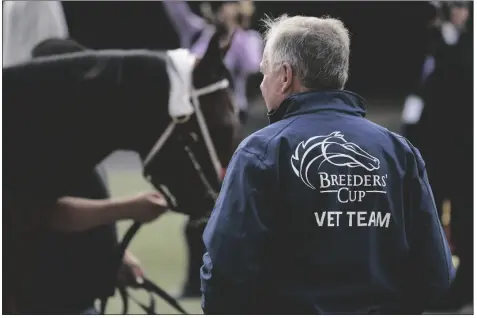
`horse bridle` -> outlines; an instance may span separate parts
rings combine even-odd
[[[213,144],[208,127],[200,107],[199,97],[229,88],[229,83],[226,78],[198,89],[192,89],[191,96],[191,103],[194,109],[200,131],[205,143],[209,157],[219,182],[222,175],[222,166],[219,160],[217,152]],[[132,298],[147,314],[155,314],[155,303],[152,294],[153,293],[164,299],[168,303],[177,310],[183,314],[188,314],[173,297],[146,278],[145,283],[139,286],[149,292],[149,296],[150,302],[149,306],[143,305],[128,294],[125,287],[119,287],[119,292],[123,302],[123,314],[126,314],[128,310],[128,298]],[[160,151],[166,142],[172,135],[176,127],[189,121],[192,116],[188,115],[183,117],[177,118],[171,117],[171,121],[149,152],[143,161],[145,178],[151,182],[151,177],[148,173],[148,167],[152,160]],[[202,183],[211,199],[216,200],[218,195],[205,176],[202,167],[198,161],[192,149],[185,144],[184,149],[189,157]],[[140,222],[134,222],[126,232],[119,246],[119,260],[122,262],[125,252],[131,241],[142,225]],[[163,193],[169,205],[173,208],[177,206],[175,198],[164,185],[159,185],[161,194]],[[107,304],[107,298],[101,301],[101,306],[100,311],[104,315]]]
[[[204,140],[210,160],[214,168],[218,181],[220,182],[222,171],[222,167],[216,150],[213,144],[208,127],[200,107],[199,97],[205,95],[221,90],[229,88],[229,83],[227,79],[224,79],[199,89],[193,90],[191,94],[192,103],[196,116],[200,131]],[[150,176],[147,172],[147,168],[152,159],[157,155],[174,131],[176,127],[189,121],[191,117],[190,115],[179,118],[173,118],[163,133],[158,139],[144,160],[144,170],[146,179],[151,180]],[[187,153],[202,183],[210,197],[215,200],[218,196],[218,193],[213,188],[205,176],[203,170],[194,153],[186,144],[183,148]],[[175,200],[174,198],[164,185],[160,185],[162,191],[168,198],[173,207],[175,207]]]

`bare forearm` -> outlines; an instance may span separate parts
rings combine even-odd
[[[97,226],[108,224],[121,220],[131,218],[134,209],[130,200],[120,199],[115,199],[95,200],[72,197],[63,197],[58,200],[56,206],[51,213],[50,218],[49,227],[57,231],[72,232],[84,231]]]

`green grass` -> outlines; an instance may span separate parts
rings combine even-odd
[[[183,228],[187,218],[182,215],[172,212],[168,212],[152,223],[143,226],[131,242],[130,249],[140,260],[148,277],[162,288],[172,295],[178,294],[185,280],[187,261],[186,248]],[[132,195],[138,192],[153,189],[150,185],[146,182],[139,171],[119,171],[112,172],[108,171],[108,177],[112,197]],[[202,314],[199,298],[179,302],[190,314]],[[109,299],[107,311],[108,314],[119,314],[123,308],[120,299],[117,295]],[[157,312],[161,314],[174,314],[178,312],[161,299],[157,298]],[[131,293],[146,304],[148,300],[147,293],[131,290]],[[117,226],[121,237],[132,222],[122,222]],[[130,302],[129,314],[140,314],[144,312],[132,302]]]

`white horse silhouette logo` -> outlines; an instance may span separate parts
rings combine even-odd
[[[326,162],[335,166],[344,166],[352,168],[360,167],[370,171],[379,169],[380,165],[380,161],[376,158],[372,156],[357,145],[346,140],[341,132],[337,131],[325,136],[315,136],[301,142],[296,148],[294,153],[291,158],[291,165],[295,174],[310,188],[316,189],[309,180],[309,171],[313,164],[318,164],[315,171],[320,169],[321,166]],[[308,160],[309,155],[315,148],[320,153]]]

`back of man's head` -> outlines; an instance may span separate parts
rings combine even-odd
[[[301,16],[288,17],[284,15],[276,19],[267,18],[264,20],[266,28],[265,36],[266,44],[264,56],[267,64],[272,68],[280,67],[283,62],[289,63],[303,86],[309,89],[343,89],[348,78],[350,47],[349,32],[340,20],[326,17],[322,18]]]

